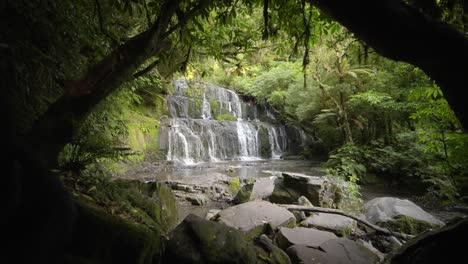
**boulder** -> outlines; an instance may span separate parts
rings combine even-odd
[[[308,247],[304,245],[293,245],[286,250],[286,252],[291,259],[292,263],[311,264],[318,264],[316,263],[325,264],[334,264],[347,263],[345,261],[318,249]]]
[[[266,201],[253,201],[230,207],[219,212],[219,216],[218,221],[242,231],[248,234],[251,238],[256,237],[265,232],[268,224],[269,225],[274,228],[282,226],[287,227],[295,227],[295,218],[293,214],[286,209]]]
[[[345,182],[333,177],[317,176],[313,176],[297,173],[282,173],[282,180],[276,182],[273,192],[269,200],[275,203],[286,204],[291,204],[297,201],[301,196],[305,196],[312,204],[321,206],[322,207],[338,207],[342,199],[343,186],[345,186]]]
[[[239,204],[248,202],[254,200],[252,196],[252,192],[253,190],[254,184],[246,184],[238,191],[236,195],[233,199],[233,201],[235,204]]]
[[[366,219],[370,222],[377,225],[391,229],[391,230],[415,235],[430,229],[439,227],[444,225],[444,223],[421,208],[409,200],[404,200],[392,197],[379,197],[381,198],[376,198],[368,202],[364,205]]]
[[[330,232],[322,231],[314,229],[301,227],[294,228],[290,228],[280,227],[278,232],[275,238],[276,243],[280,248],[285,249],[293,245],[304,245],[308,247],[314,248],[318,248],[321,244],[328,240],[333,238],[337,238],[337,236]]]
[[[266,199],[270,197],[275,187],[275,181],[279,178],[275,176],[265,177],[256,179],[250,183],[246,184],[241,188],[233,200],[237,204],[243,203],[254,200],[259,199]]]
[[[218,222],[208,221],[190,213],[170,234],[166,246],[165,254],[163,257],[163,263],[179,263],[177,264],[191,263],[262,263],[262,261],[269,263],[290,263],[289,259],[281,250],[276,247],[271,247],[267,250],[262,247],[258,247],[250,240],[246,238],[242,232]]]
[[[207,197],[205,195],[199,194],[187,194],[186,196],[185,194],[185,199],[190,202],[191,202],[192,205],[195,205],[200,206],[206,204],[208,201]]]
[[[320,249],[328,254],[333,256],[341,260],[341,263],[348,263],[352,264],[356,263],[363,264],[369,263],[370,264],[378,263],[379,257],[366,247],[361,244],[345,238],[335,238],[327,241],[321,244],[319,248]]]
[[[314,213],[305,220],[301,222],[301,226],[310,227],[314,227],[323,230],[331,231],[340,234],[342,234],[347,231],[353,229],[356,225],[356,221],[348,217],[340,215],[335,214],[321,213]]]

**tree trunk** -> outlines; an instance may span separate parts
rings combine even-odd
[[[431,19],[400,0],[349,0],[345,1],[339,0],[308,0],[310,2],[328,13],[382,55],[395,60],[405,61],[421,68],[441,87],[447,100],[459,119],[464,128],[468,129],[468,107],[465,101],[464,91],[468,83],[468,75],[466,69],[466,63],[468,59],[468,40],[465,36],[448,25]]]
[[[36,151],[43,154],[44,160],[48,161],[47,167],[52,168],[56,165],[56,157],[65,144],[71,141],[76,127],[90,112],[94,107],[119,86],[130,79],[141,64],[149,58],[157,55],[170,48],[165,40],[167,36],[167,28],[179,1],[167,1],[161,9],[159,18],[151,28],[137,35],[119,47],[94,66],[79,80],[73,82],[69,85],[67,93],[50,105],[46,113],[36,121],[28,136],[29,142]]]

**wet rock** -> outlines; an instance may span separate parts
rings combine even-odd
[[[286,204],[291,204],[297,201],[302,196],[306,197],[312,204],[324,207],[338,207],[341,202],[344,183],[344,181],[330,177],[312,176],[296,173],[282,173],[283,181],[275,181],[275,186],[272,194],[269,200],[275,203]]]
[[[318,249],[308,247],[304,245],[293,245],[286,250],[286,252],[290,258],[292,263],[311,264],[332,264],[347,263],[345,261],[334,256],[322,251]]]
[[[253,188],[253,198],[256,199],[266,199],[271,196],[275,187],[275,183],[279,177],[273,176],[269,177],[265,177],[259,178],[255,181]]]
[[[274,176],[266,177],[255,179],[249,183],[248,183],[241,188],[235,197],[233,201],[237,204],[243,203],[254,200],[259,199],[266,199],[271,196],[275,187],[275,182],[278,177]]]
[[[444,223],[421,208],[409,200],[404,200],[392,197],[380,197],[367,202],[364,206],[366,219],[370,222],[390,229],[392,230],[409,234],[418,234],[427,230],[444,225]]]
[[[282,263],[291,263],[289,256],[282,250],[273,244],[273,242],[264,234],[262,234],[259,238],[255,240],[255,244],[260,247],[264,249],[268,254],[268,258],[267,256],[264,260],[270,261],[272,258],[275,262]]]
[[[239,190],[233,200],[234,203],[237,204],[245,203],[253,200],[252,193],[254,185],[255,184],[246,184]]]
[[[385,257],[385,254],[384,254],[374,247],[372,243],[369,241],[365,241],[361,239],[359,239],[355,242],[357,242],[365,247],[375,254],[378,257],[379,261],[383,261]]]
[[[216,209],[209,209],[205,217],[206,220],[215,220],[218,216],[219,218],[219,212],[222,210]]]
[[[314,248],[318,248],[322,244],[330,239],[337,238],[337,236],[330,232],[322,231],[314,229],[301,227],[293,228],[288,228],[280,227],[278,232],[275,238],[276,243],[280,248],[285,249],[293,245],[304,245],[308,247]]]
[[[321,244],[319,248],[320,249],[328,254],[333,256],[339,259],[344,263],[352,263],[367,264],[365,263],[373,264],[378,262],[379,260],[378,256],[364,246],[358,243],[348,239],[342,238],[334,238],[336,239],[331,239]]]
[[[331,231],[336,233],[341,234],[347,230],[353,229],[356,225],[356,221],[348,217],[340,215],[335,214],[319,213],[314,213],[305,220],[301,222],[301,226],[311,227],[315,227],[319,229],[324,230]]]
[[[217,222],[209,221],[194,215],[188,215],[168,236],[164,258],[162,262],[167,264],[172,263],[184,264],[195,263],[261,263],[262,260],[268,259],[270,263],[290,263],[288,259],[282,259],[276,254],[272,254],[260,247],[255,246],[252,241],[248,240],[241,231]]]
[[[287,210],[269,202],[265,201],[252,201],[224,209],[220,212],[218,221],[247,233],[249,237],[257,237],[266,231],[266,226],[267,224],[274,228],[282,226],[285,227],[291,227],[295,226],[295,219],[293,214]]]
[[[200,206],[206,204],[208,201],[207,197],[205,195],[199,194],[192,194],[194,195],[189,195],[185,196],[185,199],[190,202],[191,202],[192,205],[195,205]]]
[[[386,263],[397,264],[414,264],[437,263],[462,263],[466,261],[466,244],[464,242],[468,236],[468,217],[458,222],[448,225],[437,230],[434,230],[421,235],[411,240],[402,246]]]

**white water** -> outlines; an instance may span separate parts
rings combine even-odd
[[[213,162],[229,160],[259,160],[263,158],[279,159],[284,152],[293,152],[306,142],[307,138],[304,132],[296,128],[282,125],[274,125],[269,122],[277,119],[268,107],[259,108],[255,103],[242,101],[238,94],[232,91],[212,84],[198,83],[190,85],[184,79],[180,79],[175,82],[175,94],[168,96],[168,104],[171,115],[170,124],[167,128],[162,128],[161,133],[167,133],[167,160],[175,161],[184,164],[194,164],[202,162]],[[216,115],[232,115],[238,121],[221,121],[215,120]],[[198,92],[199,98],[195,95],[194,90]]]

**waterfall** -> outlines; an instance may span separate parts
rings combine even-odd
[[[167,96],[170,119],[169,125],[161,127],[160,136],[166,140],[163,145],[167,148],[166,159],[185,164],[193,164],[201,162],[213,162],[227,160],[255,160],[268,158],[279,159],[284,152],[292,153],[307,140],[307,135],[301,130],[292,126],[276,125],[270,123],[277,119],[268,106],[264,106],[253,103],[249,103],[233,91],[213,84],[197,82],[188,82],[184,79],[179,79],[175,81],[173,94]],[[221,120],[227,116],[233,116],[228,120]]]

